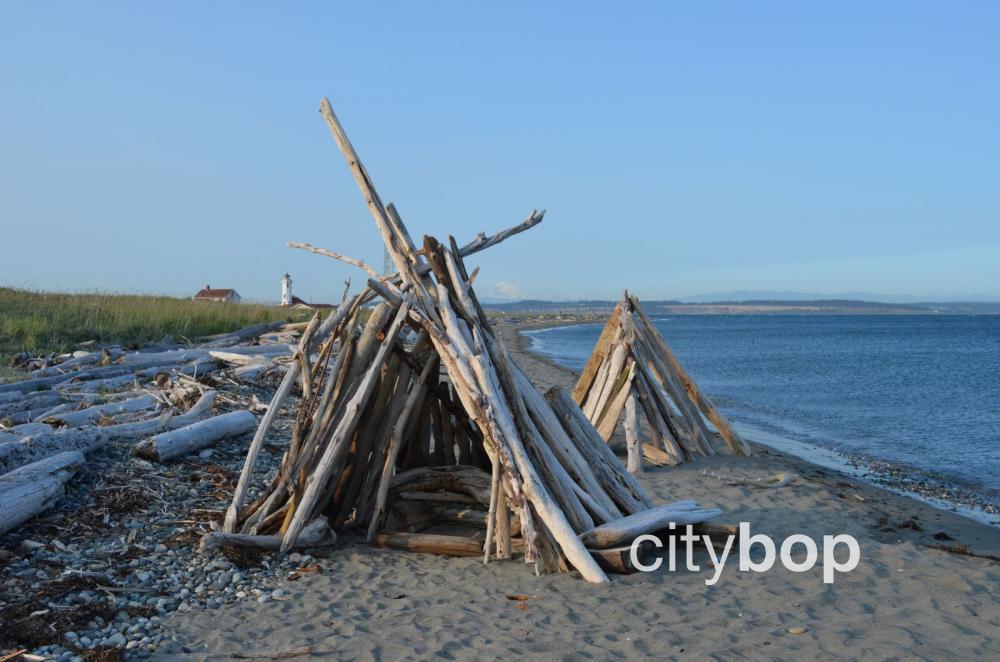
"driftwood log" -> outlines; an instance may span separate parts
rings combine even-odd
[[[632,574],[639,571],[632,563],[632,546],[631,541],[629,544],[602,549],[588,549],[601,566],[606,571],[618,574]],[[636,551],[638,559],[642,564],[648,562],[658,551],[652,541],[645,541],[638,546]]]
[[[288,328],[282,323],[267,323],[210,339],[206,347],[184,348],[170,340],[147,344],[142,350],[125,352],[120,346],[28,360],[30,365],[38,367],[24,380],[0,385],[0,473],[4,485],[0,498],[0,521],[6,529],[57,501],[62,485],[82,461],[83,455],[113,440],[129,441],[152,437],[158,441],[167,441],[163,454],[200,446],[211,439],[252,429],[256,422],[248,412],[237,413],[192,434],[190,430],[176,437],[156,438],[163,433],[183,429],[209,416],[217,394],[193,379],[218,370],[224,362],[283,370],[285,365],[274,362],[282,356],[292,358],[288,342],[306,326]],[[259,338],[266,331],[279,331],[282,335],[277,342],[258,346],[231,345]],[[187,412],[176,412],[170,404],[186,402],[195,394],[201,397]]]
[[[162,462],[214,444],[223,439],[248,433],[257,427],[257,418],[250,411],[241,410],[221,415],[194,423],[178,429],[161,433],[136,445],[134,451],[137,456],[158,462]]]
[[[482,554],[482,543],[473,539],[459,536],[438,534],[397,532],[384,532],[376,535],[371,543],[375,546],[421,553],[428,553],[448,556],[477,557]]]
[[[65,483],[84,462],[84,456],[78,452],[64,452],[36,462],[0,476],[0,534],[10,530],[33,516],[51,508],[63,494]]]
[[[210,414],[216,393],[210,390],[205,392],[185,414],[174,415],[169,412],[153,419],[100,427],[91,426],[57,430],[43,424],[30,424],[33,433],[0,443],[0,472],[10,471],[54,454],[72,450],[87,454],[110,441],[139,439],[192,424]],[[34,433],[35,425],[43,431]],[[22,429],[28,426],[17,426]]]
[[[5,416],[9,414],[29,409],[40,410],[46,407],[51,407],[60,402],[61,398],[58,393],[50,391],[44,391],[32,393],[23,393],[19,391],[14,391],[4,394],[10,397],[0,405],[0,416]]]
[[[580,535],[580,538],[587,547],[598,549],[612,547],[630,542],[640,535],[666,529],[673,523],[678,526],[705,522],[720,515],[722,511],[718,509],[699,509],[694,501],[679,501],[673,503],[665,504],[595,528]]]
[[[34,422],[17,425],[11,428],[4,429],[3,432],[12,436],[21,438],[32,435],[44,433],[52,431],[52,426],[42,423],[37,423]]]
[[[134,413],[154,409],[159,402],[152,394],[122,401],[92,406],[85,409],[71,412],[45,416],[44,422],[54,426],[77,427],[87,425],[95,425],[103,418],[125,413]]]
[[[220,531],[213,531],[203,536],[199,546],[199,551],[204,552],[213,550],[226,545],[246,546],[269,550],[276,550],[281,547],[282,537],[275,535],[253,535],[228,533]],[[326,518],[321,516],[317,518],[304,528],[296,542],[295,547],[299,549],[311,547],[328,546],[336,544],[337,535],[329,526]]]
[[[278,321],[262,323],[246,327],[235,332],[229,333],[218,334],[200,339],[203,347],[227,347],[258,338],[263,335],[280,329],[286,324],[283,320]]]
[[[133,439],[145,437],[191,425],[209,415],[216,397],[216,391],[209,390],[202,394],[196,403],[185,413],[176,415],[170,412],[152,419],[106,426],[102,428],[110,440]]]
[[[106,444],[109,438],[104,428],[96,427],[76,428],[63,431],[52,431],[28,436],[15,441],[0,445],[0,473],[12,471],[53,455],[69,451],[75,451],[83,454],[88,453]]]

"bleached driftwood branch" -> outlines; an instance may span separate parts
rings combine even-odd
[[[308,243],[296,242],[288,242],[287,247],[305,250],[317,254],[326,256],[355,266],[363,270],[373,278],[380,279],[383,277],[378,271],[360,259],[352,258],[330,250],[314,246]]]

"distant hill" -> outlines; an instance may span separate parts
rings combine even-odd
[[[760,299],[748,300],[722,300],[707,302],[687,302],[675,300],[642,300],[643,309],[650,314],[840,314],[1000,314],[1000,302],[920,302],[910,304],[844,299],[819,298],[811,300]],[[503,313],[566,314],[606,314],[612,310],[617,302],[608,300],[551,301],[537,300],[525,300],[512,302],[482,304],[487,310]]]
[[[552,313],[556,312],[571,313],[585,313],[611,311],[618,301],[600,300],[556,301],[534,300],[522,300],[513,302],[491,303],[484,303],[483,307],[487,310],[509,312],[539,312]],[[663,305],[684,305],[679,301],[667,301],[663,302],[643,302],[644,307]]]
[[[719,292],[682,297],[680,301],[687,303],[756,302],[761,301],[780,301],[784,302],[803,301],[811,302],[816,301],[842,300],[902,304],[925,305],[927,301],[962,302],[971,302],[1000,304],[1000,297],[983,294],[952,296],[931,298],[925,295],[893,295],[860,291],[836,293],[832,294],[828,293],[805,292],[786,290],[735,290],[737,291]]]

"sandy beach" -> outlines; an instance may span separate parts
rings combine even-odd
[[[808,572],[793,573],[778,565],[765,574],[738,572],[734,552],[715,586],[706,586],[708,554],[702,549],[694,554],[703,571],[676,570],[613,576],[610,585],[596,587],[570,575],[536,576],[519,560],[483,565],[480,560],[421,555],[370,548],[349,535],[336,548],[313,554],[322,572],[302,573],[296,581],[277,580],[267,601],[246,600],[217,609],[172,614],[164,619],[165,638],[156,659],[229,659],[233,653],[286,650],[308,645],[313,659],[381,660],[430,658],[469,659],[525,656],[534,659],[688,658],[737,659],[824,659],[834,656],[855,659],[981,659],[1000,656],[1000,564],[995,560],[943,551],[935,546],[1000,557],[1000,531],[756,445],[751,459],[720,455],[674,468],[647,468],[640,481],[656,502],[690,498],[725,511],[719,522],[744,523],[779,542],[795,532],[820,540],[825,535],[850,534],[860,542],[861,560],[855,571],[838,575],[834,584],[823,584],[821,561]],[[529,353],[515,323],[497,325],[518,361],[538,387],[571,386],[576,375]],[[782,472],[799,476],[792,484],[774,490],[726,483],[703,472],[759,479]],[[612,442],[621,457],[621,439]]]

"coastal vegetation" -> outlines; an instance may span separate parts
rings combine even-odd
[[[165,296],[128,295],[99,292],[80,294],[38,292],[11,288],[0,288],[0,356],[26,351],[37,352],[67,351],[86,341],[95,340],[101,343],[118,343],[129,345],[158,340],[169,334],[179,341],[232,331],[251,324],[286,319],[296,321],[308,318],[308,311],[295,311],[280,307],[257,304],[202,302]]]

